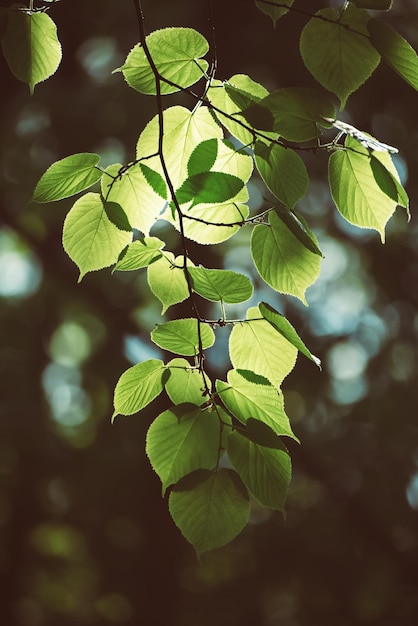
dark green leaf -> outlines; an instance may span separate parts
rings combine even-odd
[[[177,199],[180,205],[192,201],[191,208],[202,203],[213,204],[225,202],[235,197],[244,186],[244,181],[234,175],[221,172],[214,172],[211,171],[195,174],[186,179],[176,193]]]
[[[288,9],[285,7],[291,7],[294,1],[295,0],[282,0],[275,5],[274,1],[265,2],[262,0],[256,0],[255,4],[262,12],[268,15],[272,18],[274,26],[276,26],[278,20],[288,12]]]
[[[209,171],[215,163],[218,152],[218,142],[216,138],[213,138],[202,142],[197,145],[190,156],[187,166],[188,173],[188,177],[198,174]]]
[[[294,211],[287,209],[286,207],[276,206],[275,209],[275,213],[286,226],[299,241],[303,245],[309,250],[315,254],[319,255],[322,259],[323,256],[322,251],[319,249],[317,240],[314,234],[309,227],[302,215],[299,214]]]
[[[109,220],[120,230],[128,232],[132,232],[132,228],[130,224],[127,216],[122,207],[118,203],[114,202],[104,202],[104,209]]]
[[[140,164],[140,168],[145,178],[148,183],[157,194],[164,199],[167,199],[167,186],[164,180],[160,174],[141,162]]]

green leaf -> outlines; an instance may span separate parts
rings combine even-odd
[[[146,444],[146,452],[153,468],[162,482],[163,495],[168,487],[176,483],[185,476],[198,469],[212,470],[216,465],[219,453],[220,429],[220,423],[216,412],[207,408],[203,410],[192,404],[180,404],[165,411],[156,418],[148,430]]]
[[[293,433],[287,416],[284,409],[283,395],[265,379],[262,384],[253,382],[247,378],[243,370],[230,370],[227,377],[228,383],[216,380],[216,389],[220,399],[230,413],[245,425],[249,419],[259,420],[271,428],[276,435],[285,436],[298,440]]]
[[[154,63],[161,77],[161,94],[170,94],[192,85],[198,81],[205,73],[209,64],[201,58],[208,52],[209,46],[205,38],[192,28],[174,27],[155,31],[146,37],[146,43]],[[130,52],[123,66],[115,71],[122,71],[127,84],[141,93],[156,95],[156,81],[154,72],[149,63],[143,47],[138,43]],[[177,85],[177,87],[164,82],[164,77]]]
[[[199,555],[220,547],[230,542],[243,530],[249,519],[249,502],[248,495],[240,479],[234,471],[223,468],[213,473],[206,472],[197,474],[194,484],[190,485],[190,479],[187,491],[184,487],[177,487],[171,492],[169,500],[169,508],[173,519],[185,538],[193,545]]]
[[[192,201],[190,209],[199,204],[206,203],[206,204],[223,203],[235,197],[244,186],[244,181],[238,177],[227,173],[210,171],[208,172],[202,172],[193,175],[186,179],[181,186],[176,192],[177,199],[180,205]]]
[[[196,267],[189,270],[192,281],[194,291],[203,297],[211,301],[222,301],[226,303],[239,303],[248,300],[252,295],[253,291],[253,287],[249,279],[244,275],[229,270],[207,269],[203,267]]]
[[[198,174],[206,172],[210,170],[214,164],[216,160],[218,152],[218,142],[216,138],[212,138],[199,143],[194,149],[190,157],[187,165],[188,177]]]
[[[282,6],[275,6],[274,0],[267,3],[262,0],[256,0],[255,4],[262,12],[266,14],[272,18],[274,27],[277,25],[277,21],[288,12],[288,9],[284,7],[291,7],[294,1],[295,0],[281,0],[281,2],[277,2]]]
[[[227,82],[213,81],[208,91],[207,96],[212,105],[217,109],[215,113],[220,122],[225,126],[231,135],[235,137],[244,145],[248,145],[253,143],[254,139],[252,132],[246,129],[244,125],[231,119],[237,113],[241,112],[243,108],[247,108],[252,102],[257,102],[268,95],[268,92],[261,84],[254,82],[248,75],[233,75]]]
[[[155,330],[151,332],[151,338],[154,343],[163,349],[185,356],[193,356],[197,355],[199,351],[198,328],[198,321],[192,318],[181,319],[173,320],[157,326]],[[207,324],[200,323],[200,329],[202,344],[202,349],[206,349],[213,345],[215,338],[213,331]]]
[[[311,353],[299,336],[294,328],[287,319],[267,303],[261,302],[259,305],[259,309],[263,317],[281,334],[303,354],[309,359],[312,360],[319,368],[321,365],[321,361]]]
[[[305,194],[309,185],[309,177],[304,163],[299,155],[289,148],[285,148],[277,144],[266,145],[263,141],[257,141],[255,145],[255,160],[257,168],[263,180],[268,188],[280,202],[292,208]]]
[[[266,378],[274,387],[279,388],[284,378],[288,375],[295,365],[297,354],[297,349],[271,326],[269,322],[262,317],[258,307],[252,307],[247,312],[247,321],[235,324],[231,332],[229,342],[229,349],[231,361],[235,369],[252,371]]]
[[[307,304],[305,297],[306,290],[319,276],[321,259],[319,255],[308,248],[293,233],[283,221],[273,212],[269,213],[269,225],[261,224],[254,228],[251,239],[251,253],[258,272],[265,282],[277,291],[298,297],[303,303]]]
[[[349,4],[347,8],[342,13],[332,8],[321,10],[314,15],[319,16],[323,19],[312,18],[303,29],[300,40],[300,49],[303,60],[306,66],[320,84],[338,96],[341,102],[341,107],[344,108],[349,95],[358,89],[371,75],[379,63],[380,56],[369,41],[367,26],[370,16],[368,12]]]
[[[167,369],[170,374],[165,384],[166,391],[173,404],[190,403],[199,406],[203,404],[207,400],[204,394],[205,390],[202,374],[196,367],[192,367],[188,361],[182,358],[174,358],[167,365]],[[211,380],[204,374],[208,389],[211,389]]]
[[[240,476],[247,488],[261,504],[272,509],[284,511],[286,498],[291,477],[291,462],[289,454],[284,446],[280,449],[262,446],[249,440],[238,432],[234,431],[230,434],[228,442],[228,454],[232,464]]]
[[[101,196],[95,193],[88,193],[78,199],[75,203],[65,219],[63,233],[63,244],[65,250],[72,260],[76,263],[80,270],[79,283],[87,272],[94,271],[115,264],[121,251],[131,240],[132,234],[118,229],[109,219],[106,214]]]
[[[295,142],[306,141],[317,138],[318,134],[317,125],[326,125],[324,118],[335,119],[335,107],[317,91],[309,88],[283,88],[274,92],[242,112],[243,117],[256,129],[276,132],[286,139]]]
[[[304,246],[309,250],[323,258],[323,255],[318,246],[318,242],[316,237],[307,224],[302,215],[293,210],[291,210],[286,207],[276,206],[274,211],[279,218],[299,241]]]
[[[117,383],[114,394],[114,407],[113,420],[118,414],[127,415],[131,415],[143,409],[155,399],[160,394],[164,387],[164,379],[165,367],[162,361],[157,359],[151,359],[131,367],[122,374]]]
[[[165,181],[161,175],[146,165],[140,162],[139,166],[146,180],[152,188],[158,195],[164,199],[167,199],[167,186]]]
[[[184,256],[175,257],[171,252],[165,252],[163,256],[150,265],[147,272],[148,283],[151,290],[163,305],[162,311],[163,315],[169,307],[183,301],[189,297],[189,290],[183,267],[184,265]]]
[[[393,69],[410,85],[416,90],[418,90],[418,56],[416,52],[406,40],[389,25],[374,19],[370,19],[367,26],[371,36],[371,42],[387,64]]]
[[[104,202],[104,209],[109,220],[119,229],[127,232],[132,233],[132,228],[130,224],[127,216],[122,207],[118,203],[114,202]]]
[[[15,77],[29,85],[30,92],[33,93],[35,85],[45,80],[55,73],[60,63],[62,55],[61,45],[58,39],[56,26],[52,19],[44,12],[29,12],[18,10],[9,10],[8,15],[7,25],[1,41],[4,56],[11,71]]]
[[[127,271],[136,270],[147,266],[154,262],[162,256],[161,250],[164,246],[164,242],[155,237],[147,237],[135,241],[129,244],[121,253],[114,269],[120,271]]]
[[[376,152],[370,154],[370,163],[373,174],[376,181],[381,190],[398,204],[404,207],[408,210],[409,200],[407,193],[400,183],[398,174],[394,166],[390,155],[383,153],[380,155]]]
[[[363,147],[353,138],[347,137],[345,141],[346,150],[338,150],[331,155],[329,161],[328,172],[331,194],[338,209],[345,219],[355,225],[365,228],[371,228],[377,230],[380,234],[383,243],[385,238],[385,225],[394,212],[397,204],[395,200],[382,189],[375,176],[373,169],[371,156],[367,148]],[[387,162],[390,157],[387,153],[374,152],[373,157],[383,163]]]
[[[89,188],[101,178],[104,173],[96,167],[100,159],[97,154],[85,153],[79,153],[64,158],[52,164],[41,177],[36,186],[33,196],[32,201],[39,203],[46,203],[60,200],[74,195]]]
[[[392,6],[392,0],[351,0],[351,2],[360,8],[385,11],[389,10]]]
[[[148,236],[151,228],[159,217],[161,211],[166,203],[160,194],[155,191],[149,182],[140,165],[134,165],[128,169],[124,170],[120,164],[114,164],[107,168],[106,172],[101,181],[102,193],[107,202],[114,202],[121,205],[132,227],[136,228],[141,231],[144,235]]]

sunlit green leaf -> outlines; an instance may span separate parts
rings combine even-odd
[[[198,321],[194,318],[187,318],[174,320],[158,325],[156,329],[151,332],[151,338],[154,343],[163,349],[185,356],[193,356],[198,354],[199,348]],[[213,345],[215,338],[213,331],[207,324],[200,323],[200,331],[203,350]]]
[[[221,172],[210,171],[208,172],[202,172],[193,175],[186,179],[181,186],[176,192],[176,196],[179,204],[183,204],[192,201],[191,209],[196,205],[204,203],[208,204],[223,203],[235,197],[244,186],[244,181],[238,177],[230,174]]]
[[[267,320],[262,317],[258,307],[252,307],[247,312],[247,317],[249,321],[235,324],[231,332],[229,342],[229,349],[231,361],[235,369],[252,371],[268,379],[273,386],[279,388],[284,378],[288,375],[295,365],[297,354],[297,348],[274,329]]]
[[[294,328],[287,319],[267,303],[261,302],[259,305],[259,309],[263,317],[280,333],[302,353],[308,358],[313,361],[316,365],[320,367],[321,363],[319,359],[312,354],[301,339]]]
[[[278,20],[288,12],[286,6],[288,7],[292,6],[294,0],[282,0],[276,4],[281,6],[276,6],[274,1],[265,2],[262,0],[256,0],[255,4],[262,12],[268,15],[272,18],[274,26],[276,26]]]
[[[159,75],[178,85],[178,87],[169,84],[161,80],[161,94],[168,94],[173,93],[182,88],[189,87],[198,81],[205,74],[209,64],[201,58],[208,52],[209,46],[205,38],[192,28],[174,27],[155,31],[146,37],[146,43]],[[149,63],[143,47],[139,43],[130,52],[123,66],[119,69],[123,74],[129,86],[144,94],[156,94],[156,81],[154,72]]]
[[[287,206],[293,208],[296,203],[305,195],[309,185],[309,177],[304,163],[301,158],[296,152],[289,148],[285,148],[277,144],[266,145],[263,141],[257,141],[255,145],[255,160],[257,168],[266,185],[275,196],[279,200]]]
[[[227,378],[227,382],[216,380],[216,389],[222,402],[231,414],[244,424],[251,418],[261,421],[272,429],[278,435],[285,435],[297,439],[293,433],[287,416],[284,409],[283,395],[278,393],[277,389],[269,383],[267,379],[263,379],[263,383],[255,383],[245,376],[246,372],[239,370],[229,370]]]
[[[89,188],[101,178],[104,173],[96,167],[100,159],[97,154],[85,153],[79,153],[64,158],[52,164],[41,177],[36,186],[32,200],[38,203],[45,203],[60,200],[74,195]]]
[[[320,84],[338,96],[343,109],[350,94],[358,89],[371,75],[379,63],[380,56],[369,40],[367,26],[370,16],[368,12],[349,4],[343,12],[330,8],[320,10],[315,15],[323,19],[312,18],[303,29],[300,40],[300,49],[303,60],[306,66]]]
[[[31,93],[33,93],[35,85],[45,80],[55,73],[60,63],[62,54],[61,45],[58,39],[56,26],[52,19],[44,12],[29,12],[11,9],[8,13],[7,25],[1,41],[4,56],[11,71],[18,79],[28,84]]]
[[[147,276],[150,289],[163,305],[162,311],[163,315],[171,305],[184,301],[189,295],[189,291],[187,282],[184,271],[184,260],[183,256],[176,257],[170,252],[165,252],[163,256],[148,266]]]
[[[370,19],[367,26],[371,36],[371,41],[373,45],[387,63],[409,84],[416,90],[418,90],[418,56],[416,52],[408,42],[397,32],[389,25],[374,19]]]
[[[249,299],[253,292],[252,284],[246,276],[229,270],[207,269],[203,267],[197,267],[189,269],[191,277],[194,291],[206,299],[213,301],[222,301],[226,303],[236,303],[243,302]]]
[[[257,499],[260,503],[272,509],[284,511],[286,498],[291,476],[291,462],[289,454],[283,444],[281,449],[262,446],[251,441],[235,430],[230,434],[228,442],[228,454],[232,464],[240,476],[247,488]]]
[[[202,472],[197,475],[194,484],[192,483],[193,475],[188,482],[187,489],[183,486],[176,487],[170,494],[169,505],[170,512],[174,521],[184,536],[194,547],[199,555],[227,544],[239,534],[248,522],[249,514],[249,499],[244,486],[236,473],[228,469],[221,469],[215,472]]]
[[[203,410],[192,404],[181,404],[172,407],[159,415],[151,425],[147,433],[146,450],[152,466],[162,482],[163,494],[169,486],[176,483],[187,474],[199,469],[213,469],[216,465],[219,453],[220,431],[220,424],[216,412],[208,408]]]
[[[122,252],[115,266],[115,270],[126,271],[136,270],[141,268],[146,267],[158,259],[162,256],[161,250],[164,246],[164,242],[155,237],[150,237],[137,240],[129,244]]]
[[[319,255],[305,246],[300,240],[274,212],[269,212],[269,225],[261,224],[254,228],[251,239],[251,253],[257,270],[262,278],[274,289],[280,292],[298,297],[303,303],[307,304],[305,297],[306,289],[315,282],[319,275],[321,259]]]
[[[63,234],[63,245],[67,253],[80,269],[79,282],[87,272],[104,268],[114,264],[117,260],[121,251],[131,240],[132,236],[130,232],[119,230],[109,219],[106,214],[101,196],[95,193],[87,193],[76,201],[65,220]]]
[[[380,234],[383,243],[385,236],[385,225],[394,212],[398,202],[381,188],[373,170],[371,156],[368,149],[362,146],[353,138],[347,137],[345,141],[346,150],[338,150],[330,156],[328,171],[331,194],[340,213],[350,222],[358,226],[377,230]],[[374,151],[373,157],[384,163],[391,159],[389,154]]]
[[[145,407],[151,402],[160,394],[164,387],[163,376],[165,371],[165,367],[162,361],[157,359],[151,359],[131,367],[122,374],[116,386],[114,394],[114,409],[113,418],[119,414],[126,415],[131,415],[138,412]]]
[[[199,406],[206,402],[204,381],[201,373],[196,367],[192,367],[188,361],[182,358],[174,358],[167,365],[167,369],[170,374],[166,381],[165,386],[166,391],[172,402],[177,405],[183,403],[190,403]],[[211,386],[209,378],[204,374],[206,384],[209,390]]]
[[[319,255],[322,259],[323,255],[318,245],[318,242],[316,236],[309,227],[306,221],[302,215],[293,210],[291,210],[284,206],[276,206],[274,210],[276,214],[279,218],[299,241],[304,246],[313,253]]]

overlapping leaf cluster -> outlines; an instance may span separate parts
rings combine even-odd
[[[398,204],[407,208],[408,200],[388,150],[377,141],[369,148],[366,135],[351,127],[343,144],[337,138],[322,148],[318,143],[321,128],[332,128],[337,115],[333,103],[320,91],[304,88],[284,88],[271,93],[247,75],[236,75],[223,82],[207,74],[208,41],[191,28],[169,28],[153,32],[130,52],[120,70],[130,86],[141,93],[156,96],[158,112],[139,135],[134,161],[101,169],[97,154],[76,154],[54,163],[41,178],[32,197],[37,202],[56,201],[96,187],[77,198],[64,223],[63,246],[80,270],[80,279],[88,272],[111,266],[117,271],[137,271],[146,268],[149,287],[162,304],[163,310],[187,300],[191,316],[158,324],[149,339],[174,356],[168,363],[154,358],[130,367],[119,379],[114,394],[114,416],[136,414],[164,392],[172,404],[150,425],[145,446],[152,466],[161,479],[163,493],[169,490],[169,508],[175,522],[199,554],[230,542],[248,522],[250,495],[269,508],[284,511],[292,464],[283,438],[296,439],[286,414],[280,385],[295,365],[298,351],[319,365],[288,320],[265,301],[249,307],[243,320],[229,320],[224,305],[242,303],[253,297],[253,286],[248,277],[233,271],[196,266],[186,250],[189,239],[205,246],[225,241],[243,227],[252,229],[250,252],[259,275],[274,291],[294,296],[306,304],[306,289],[318,278],[322,256],[317,239],[295,206],[308,191],[309,177],[302,155],[305,151],[330,150],[329,177],[331,193],[340,212],[349,222],[378,231],[383,239],[385,225]],[[369,77],[381,56],[415,89],[418,81],[417,56],[401,36],[369,15],[365,9],[388,9],[389,1],[357,1],[336,9],[325,9],[310,18],[301,35],[301,53],[308,67],[320,83],[339,97],[343,107],[350,93]],[[229,354],[232,367],[224,380],[211,381],[204,370],[204,352],[215,343],[217,326],[230,326]],[[272,201],[258,214],[250,214],[248,183],[253,175],[262,177]],[[152,231],[153,224],[164,219],[179,231],[183,250],[177,258]],[[255,4],[276,21],[292,8],[293,1],[268,3],[258,0]],[[192,110],[178,105],[163,107],[162,96],[184,90],[194,101]],[[198,313],[197,297],[219,304],[219,319],[207,320]],[[202,79],[206,82],[201,97],[189,88]]]

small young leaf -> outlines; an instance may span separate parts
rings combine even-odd
[[[283,380],[294,367],[297,356],[297,349],[271,326],[268,321],[262,317],[258,307],[252,307],[247,312],[247,322],[235,324],[231,332],[229,342],[229,349],[231,361],[235,369],[251,371],[264,377],[276,388],[280,388]]]
[[[322,21],[316,18],[312,18],[303,29],[300,40],[300,49],[303,60],[306,66],[319,83],[339,97],[343,109],[350,94],[359,88],[371,75],[379,63],[380,56],[369,40],[367,26],[370,17],[369,13],[350,4],[342,13],[332,8],[319,10],[315,15],[323,17]]]
[[[269,213],[269,225],[261,224],[254,228],[251,239],[251,253],[257,270],[264,281],[277,291],[298,297],[303,303],[307,304],[305,297],[306,290],[319,276],[321,257],[303,244],[274,212]]]
[[[132,228],[130,224],[127,216],[122,207],[118,203],[114,202],[104,202],[104,209],[109,220],[119,229],[127,232],[132,233]]]
[[[148,267],[147,276],[150,289],[163,305],[162,311],[163,315],[169,307],[183,301],[189,297],[189,290],[183,267],[184,260],[182,256],[175,258],[171,252],[167,252]]]
[[[205,38],[195,30],[190,28],[174,27],[155,31],[146,37],[146,43],[154,63],[162,79],[160,83],[162,94],[170,94],[192,85],[198,81],[205,73],[209,64],[201,58],[208,52],[209,46]],[[116,71],[122,71],[128,85],[141,93],[156,95],[156,81],[154,73],[148,61],[143,47],[139,43],[130,52],[123,66]],[[163,81],[164,77],[179,86],[173,86]]]
[[[139,166],[146,180],[152,188],[158,195],[164,199],[167,199],[167,186],[162,176],[157,172],[153,170],[145,164],[141,163],[140,162]]]
[[[194,291],[203,297],[211,301],[222,301],[226,303],[238,303],[246,301],[252,296],[253,290],[253,286],[246,276],[229,270],[209,269],[202,267],[194,267],[189,270],[192,280]]]
[[[190,403],[199,406],[203,404],[206,400],[205,395],[205,388],[201,373],[196,367],[192,367],[188,361],[182,358],[174,358],[167,365],[167,369],[170,374],[165,384],[166,391],[173,404]],[[211,382],[208,377],[204,374],[206,383],[208,390],[211,386]]]
[[[254,148],[256,166],[260,174],[266,185],[279,201],[291,208],[305,195],[309,185],[309,177],[304,163],[299,155],[289,148],[285,148],[277,144],[266,145],[263,141],[257,141]]]
[[[320,368],[321,361],[310,352],[299,336],[294,328],[287,319],[267,303],[261,302],[259,305],[259,309],[263,317],[281,334],[303,354],[312,361]]]
[[[287,416],[284,410],[283,396],[265,378],[262,384],[253,382],[244,376],[242,370],[230,370],[227,377],[228,383],[218,380],[216,382],[216,389],[220,399],[230,413],[245,425],[249,419],[256,419],[270,427],[276,435],[285,435],[297,440],[293,433]]]
[[[197,145],[190,156],[187,166],[188,174],[189,177],[200,173],[209,171],[215,163],[218,152],[218,142],[216,138],[211,138],[213,139],[205,140]]]
[[[147,433],[146,452],[153,468],[162,481],[163,495],[168,487],[176,483],[185,476],[196,470],[203,469],[211,470],[215,467],[218,459],[220,435],[220,424],[216,412],[207,408],[203,410],[192,404],[182,404],[172,407],[159,415],[151,425]]]
[[[148,237],[134,241],[129,244],[121,253],[114,269],[120,271],[127,271],[136,270],[147,266],[154,262],[162,256],[161,250],[164,246],[164,242],[155,237]]]
[[[374,19],[370,19],[367,26],[371,36],[371,41],[373,45],[380,54],[386,63],[391,67],[410,85],[416,90],[418,90],[418,56],[416,52],[406,40],[389,25]]]
[[[248,489],[260,503],[272,509],[284,511],[286,498],[291,476],[291,462],[289,454],[283,444],[280,449],[262,446],[249,440],[238,432],[234,431],[230,435],[228,441],[228,454],[232,464]]]
[[[275,209],[275,213],[286,226],[299,241],[304,246],[309,250],[323,258],[322,252],[318,246],[318,242],[316,237],[309,227],[306,221],[302,215],[293,210],[291,210],[286,207],[276,206]]]
[[[235,197],[244,186],[244,181],[234,175],[226,173],[209,171],[210,172],[202,172],[193,175],[186,179],[181,186],[176,192],[176,196],[179,204],[183,204],[192,201],[191,208],[199,204],[205,203],[208,204],[223,203]]]
[[[164,387],[164,381],[163,376],[165,371],[165,367],[162,361],[157,359],[151,359],[131,367],[122,374],[116,386],[114,394],[114,407],[113,420],[118,414],[127,415],[131,415],[138,412],[149,404],[160,394]]]
[[[132,236],[130,232],[119,230],[109,219],[106,214],[101,196],[95,193],[88,193],[78,199],[75,203],[65,219],[63,233],[63,243],[65,251],[80,269],[79,282],[86,273],[113,265],[117,260],[121,251],[131,240]]]
[[[232,541],[243,529],[248,522],[250,509],[248,495],[242,482],[234,471],[222,468],[215,472],[203,472],[196,476],[195,484],[188,489],[180,490],[180,486],[171,492],[169,500],[169,509],[174,521],[184,536],[194,547],[198,555],[218,548]]]
[[[255,4],[262,12],[266,14],[272,18],[274,27],[276,26],[278,20],[288,12],[288,9],[285,7],[291,7],[294,1],[295,0],[282,0],[276,4],[281,6],[275,6],[274,0],[267,3],[262,0],[256,0]]]
[[[181,319],[173,320],[157,326],[155,330],[151,332],[151,338],[154,343],[163,349],[178,354],[185,356],[193,356],[197,355],[199,350],[198,327],[198,321],[194,318]],[[206,349],[213,345],[215,338],[213,331],[207,324],[200,323],[200,331],[202,343],[202,349]]]
[[[85,153],[79,153],[64,158],[52,164],[41,177],[36,186],[33,196],[32,201],[39,203],[46,203],[60,200],[74,195],[89,188],[101,178],[104,173],[96,167],[100,159],[97,154]]]
[[[52,19],[44,12],[28,12],[15,9],[8,11],[7,25],[1,41],[4,56],[12,73],[20,80],[28,84],[32,95],[35,85],[45,80],[55,73],[60,63],[62,55],[61,45],[58,39],[56,26]]]

